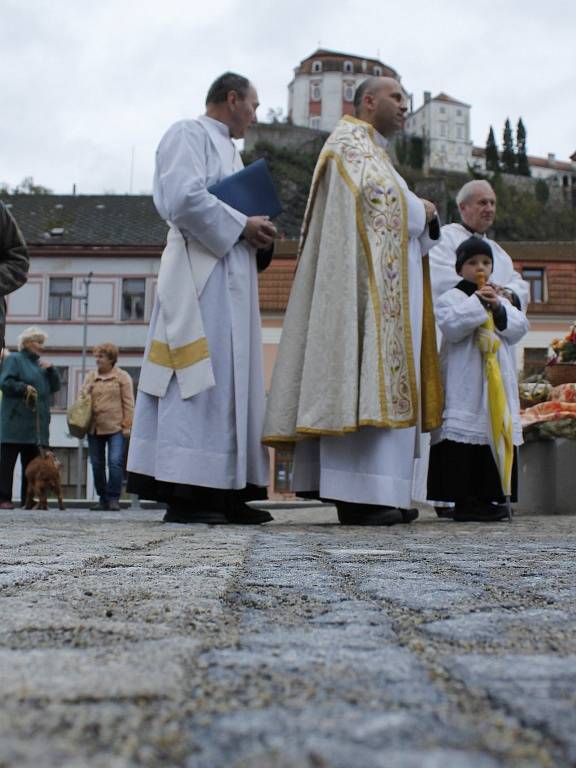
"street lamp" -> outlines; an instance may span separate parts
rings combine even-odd
[[[86,372],[87,337],[88,323],[88,312],[89,290],[93,273],[92,270],[83,280],[84,293],[80,294],[72,294],[72,298],[82,301],[83,323],[83,336],[81,366],[81,379],[82,385],[85,379]],[[83,451],[84,445],[83,438],[78,438],[77,476],[76,491],[76,497],[80,500],[82,489],[83,461]]]

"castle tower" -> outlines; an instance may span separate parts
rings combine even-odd
[[[353,114],[353,100],[357,85],[368,76],[389,76],[400,80],[398,73],[378,59],[360,57],[356,55],[323,49],[319,49],[301,62],[294,70],[294,77],[288,86],[289,95],[288,108],[288,117],[294,125],[303,126],[329,132],[333,129],[340,117],[345,114]]]

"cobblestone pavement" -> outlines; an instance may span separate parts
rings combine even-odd
[[[198,527],[160,524],[161,512],[3,512],[0,520],[3,542],[0,558],[0,768],[129,768],[141,766],[204,768],[478,768],[576,765],[576,571],[574,553],[576,518],[518,518],[514,524],[462,525],[425,516],[413,525],[384,529],[339,527],[332,509],[278,511],[276,523],[261,527]]]

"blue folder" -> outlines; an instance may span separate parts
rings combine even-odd
[[[247,216],[268,216],[272,219],[279,215],[283,210],[266,163],[265,159],[258,159],[243,169],[231,175],[209,187],[208,191],[219,199]]]

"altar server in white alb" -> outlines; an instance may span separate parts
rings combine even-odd
[[[459,283],[461,278],[455,270],[457,248],[472,235],[483,239],[490,247],[493,257],[493,271],[490,277],[490,284],[498,294],[508,299],[515,308],[526,311],[529,299],[529,285],[514,268],[512,260],[504,249],[485,234],[493,227],[496,214],[497,202],[495,192],[487,180],[474,180],[463,184],[456,197],[461,222],[444,225],[441,229],[441,239],[429,252],[432,290],[434,301]],[[422,457],[416,462],[413,495],[416,501],[427,501],[426,484],[428,469],[429,439],[426,435],[422,442]],[[451,512],[442,505],[436,505],[437,514],[442,517],[452,517]]]
[[[244,166],[235,143],[255,120],[258,98],[255,88],[245,77],[226,72],[211,85],[206,100],[206,113],[197,119],[177,121],[164,135],[157,150],[153,195],[157,210],[170,226],[166,247],[161,260],[156,301],[153,310],[140,380],[128,460],[129,490],[143,498],[167,502],[165,522],[222,524],[231,523],[249,524],[270,521],[269,513],[249,508],[247,501],[266,498],[268,475],[267,453],[260,443],[265,404],[257,278],[257,249],[271,249],[276,231],[266,216],[248,216],[220,201],[208,188]]]
[[[438,244],[430,250],[430,264],[433,295],[435,299],[457,284],[460,279],[455,269],[456,257],[456,250],[460,244],[472,235],[484,239],[490,247],[493,255],[494,267],[490,282],[500,295],[505,296],[517,308],[526,311],[529,298],[529,285],[514,268],[512,260],[504,249],[485,234],[493,227],[496,211],[496,195],[489,182],[484,180],[475,180],[465,183],[458,193],[456,199],[462,222],[444,225],[441,230],[442,237]]]
[[[402,127],[407,106],[402,87],[395,79],[372,77],[360,83],[355,96],[356,117],[343,117],[325,144],[315,170],[303,227],[300,256],[287,311],[267,408],[263,440],[269,445],[295,444],[294,490],[335,502],[341,524],[386,525],[411,522],[419,513],[411,508],[412,471],[421,431],[440,425],[442,401],[428,274],[423,258],[439,233],[434,204],[416,197],[395,170],[386,151],[388,139]]]
[[[441,357],[445,396],[445,404],[442,427],[433,432],[428,473],[428,494],[431,499],[455,504],[449,516],[458,521],[477,521],[490,522],[505,518],[507,513],[499,472],[490,447],[491,423],[487,378],[485,374],[480,341],[485,349],[487,342],[494,349],[503,385],[507,407],[511,418],[511,441],[516,447],[522,443],[522,437],[515,357],[513,347],[530,329],[525,314],[504,297],[499,295],[490,283],[493,261],[492,249],[484,238],[470,237],[457,247],[455,268],[459,278],[458,284],[441,295],[435,303],[435,314],[442,334]],[[515,456],[512,467],[511,501],[516,501],[517,462]],[[487,322],[489,310],[493,316],[495,330],[493,334],[481,327]],[[480,271],[488,284],[478,290],[476,283]]]

